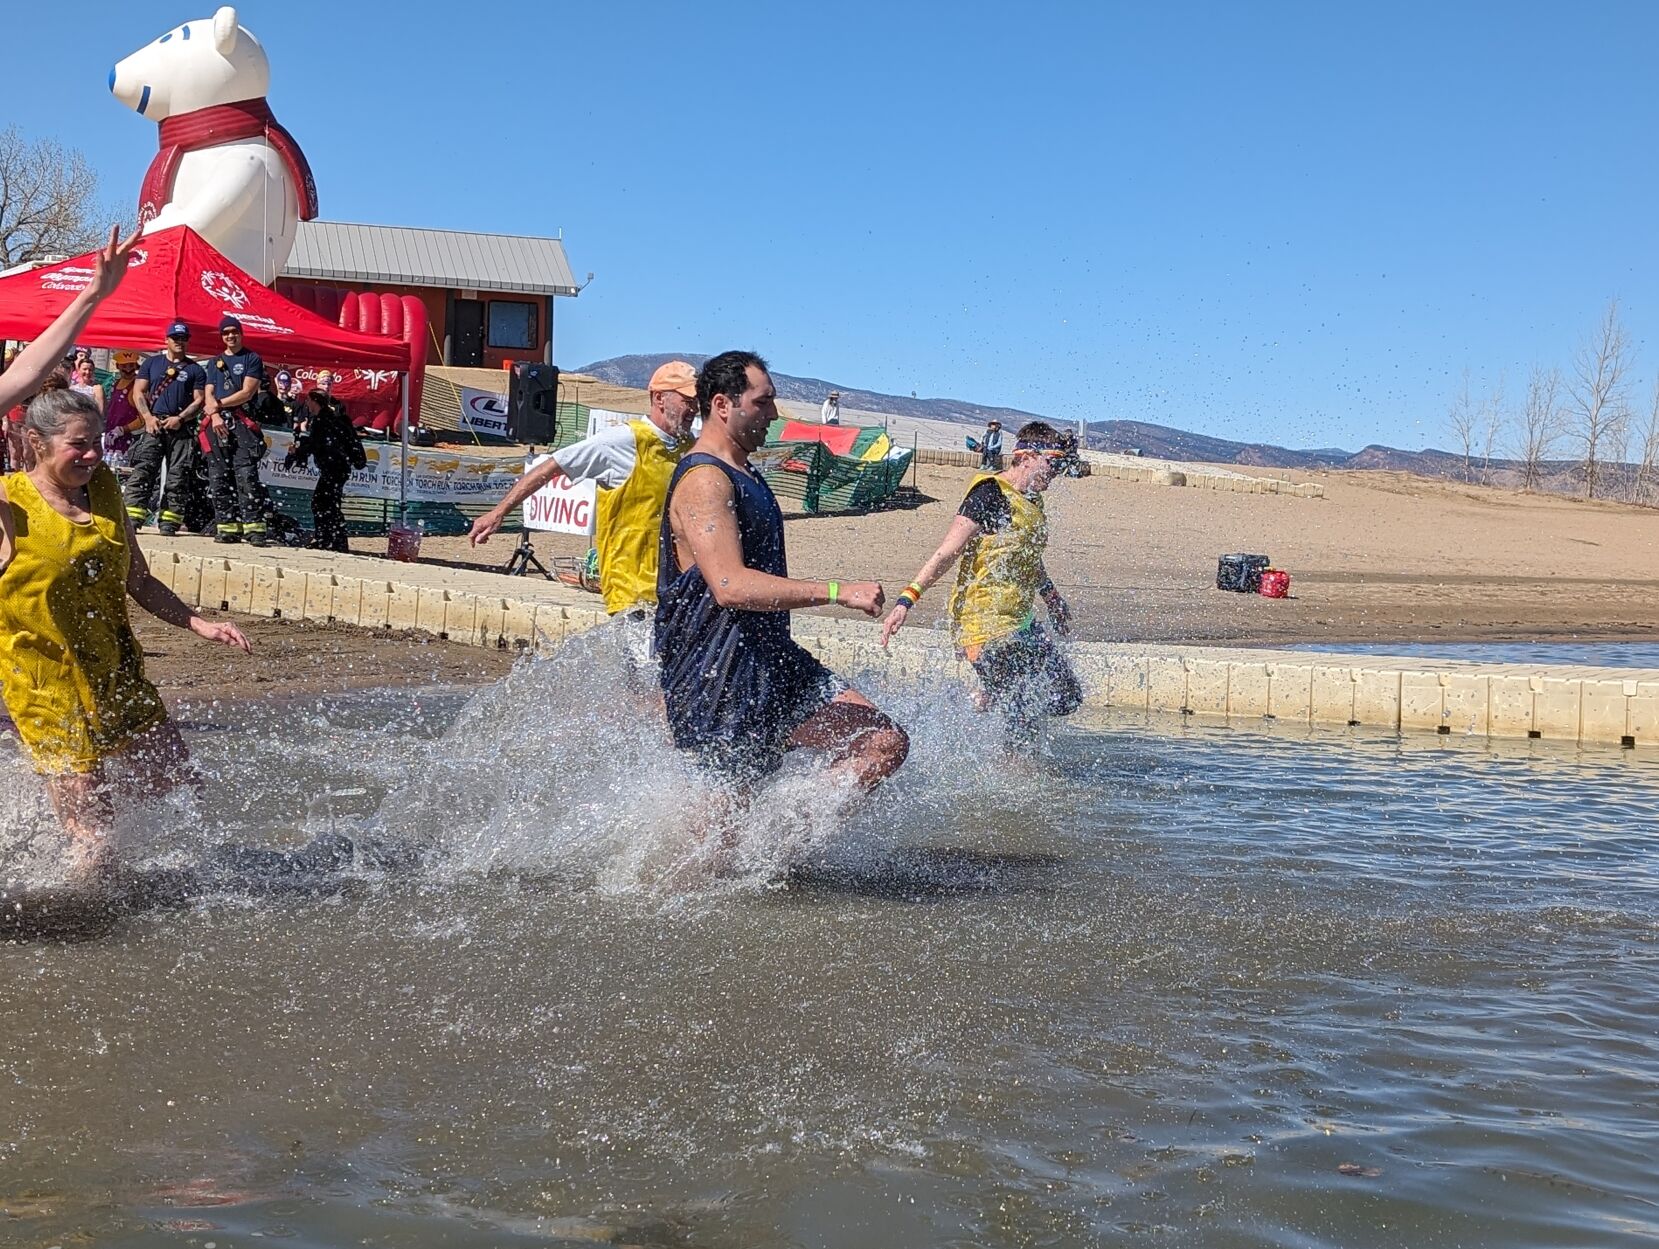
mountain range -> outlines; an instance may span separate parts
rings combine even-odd
[[[1096,450],[1134,453],[1162,459],[1271,468],[1378,469],[1410,472],[1433,477],[1463,477],[1466,467],[1461,456],[1435,449],[1410,451],[1374,444],[1355,452],[1337,448],[1292,449],[1274,444],[1228,440],[1156,424],[1124,420],[1105,420],[1088,423],[1087,446]],[[839,391],[843,408],[981,427],[993,417],[1011,429],[1026,421],[1051,418],[1017,409],[983,405],[951,398],[921,398],[874,392],[822,379],[775,373],[771,376],[780,398],[817,406],[833,391]],[[667,360],[680,359],[700,366],[708,356],[685,353],[624,355],[598,361],[573,370],[618,385],[643,389],[653,371]],[[1490,469],[1503,473],[1516,466],[1494,460]]]

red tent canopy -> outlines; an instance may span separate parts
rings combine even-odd
[[[144,235],[129,258],[127,275],[117,292],[101,303],[79,340],[88,345],[156,351],[162,346],[169,323],[179,319],[191,327],[194,343],[208,345],[210,354],[219,348],[218,325],[223,314],[234,315],[243,323],[245,345],[273,364],[410,371],[410,346],[397,339],[344,329],[280,296],[233,264],[186,225]],[[90,282],[95,252],[52,265],[0,278],[0,338],[32,339],[48,326]]]
[[[851,454],[853,445],[863,430],[858,425],[828,426],[791,419],[787,419],[778,439],[779,442],[822,442],[834,455],[845,456]]]

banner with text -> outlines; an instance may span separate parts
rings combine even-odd
[[[592,437],[605,429],[626,424],[633,420],[644,419],[636,414],[628,414],[590,407],[586,432],[588,437]]]
[[[460,410],[459,427],[461,431],[503,438],[508,438],[508,396],[504,393],[494,393],[463,386],[458,388],[460,393]]]
[[[591,480],[576,482],[562,474],[524,500],[522,514],[523,526],[530,530],[585,535],[593,534],[597,484]],[[550,457],[545,454],[531,459],[527,457],[524,468],[526,472]]]
[[[447,450],[412,448],[409,453],[408,501],[421,503],[494,504],[514,486],[522,469],[511,459],[459,455]],[[344,490],[345,496],[396,502],[401,498],[400,444],[364,440],[367,466],[351,473]],[[310,491],[316,487],[317,473],[308,461],[304,467],[285,468],[283,461],[292,444],[292,435],[284,431],[266,430],[268,450],[260,465],[260,477],[265,486]]]

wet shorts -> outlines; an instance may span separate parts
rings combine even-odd
[[[774,662],[769,673],[772,693],[736,733],[718,740],[676,743],[694,750],[704,767],[736,783],[752,782],[768,775],[780,766],[789,748],[789,739],[798,728],[848,688],[847,684],[806,650],[796,645],[784,663]]]
[[[990,702],[1015,724],[1031,724],[1042,718],[1069,715],[1083,702],[1080,684],[1070,665],[1041,626],[1034,623],[1019,632],[984,644],[971,662]]]

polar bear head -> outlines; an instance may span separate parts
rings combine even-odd
[[[220,7],[211,19],[197,19],[181,24],[117,63],[109,75],[110,90],[122,103],[155,122],[206,107],[262,98],[269,92],[269,64],[264,49],[249,31],[239,25],[235,8]]]

